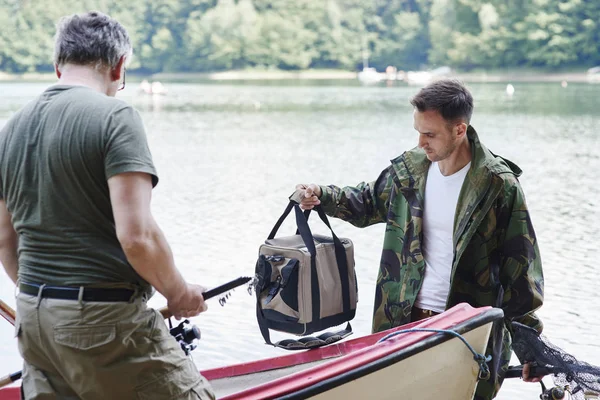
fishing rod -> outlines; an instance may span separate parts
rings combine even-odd
[[[0,315],[4,318],[10,323],[14,326],[15,325],[16,315],[15,311],[9,306],[4,302],[0,299]]]
[[[200,331],[196,325],[189,326],[189,320],[185,319],[176,327],[172,327],[170,318],[173,316],[166,306],[158,310],[164,319],[168,320],[171,335],[178,341],[185,354],[189,356],[189,352],[196,348],[194,341],[200,338]],[[223,306],[229,296],[229,291],[250,281],[252,277],[240,277],[202,293],[204,300],[223,295],[218,302]],[[16,311],[0,299],[0,315],[14,326],[16,323]],[[10,384],[22,378],[22,371],[19,371],[0,378],[0,388]]]
[[[13,309],[7,304],[0,299],[0,315],[4,318],[10,323],[14,326],[16,322],[16,313],[14,309]],[[0,388],[12,383],[22,378],[22,371],[17,372],[13,373],[1,378],[0,379]]]
[[[8,375],[2,378],[0,378],[0,388],[10,384],[17,381],[17,380],[21,379],[22,375],[22,371],[18,371],[18,372],[11,374]]]
[[[248,282],[253,278],[250,277],[240,277],[209,290],[202,293],[203,297],[205,301],[209,299],[220,295],[231,290]],[[160,312],[164,319],[169,319],[174,315],[168,310],[167,306],[158,310]],[[229,296],[228,292],[227,294],[219,298],[219,303],[223,306],[226,302],[226,300]]]

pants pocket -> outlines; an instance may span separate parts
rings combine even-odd
[[[19,315],[17,314],[15,318],[14,333],[14,337],[18,338],[21,334],[21,324]]]
[[[56,326],[54,329],[54,339],[56,343],[64,346],[79,350],[89,350],[98,349],[114,341],[116,337],[116,325],[111,324],[107,325],[90,325],[68,326]]]
[[[32,366],[26,363],[25,362],[23,369],[23,377],[21,387],[22,398],[29,400],[55,400],[59,398],[72,400],[76,397],[59,397],[48,380],[47,376],[43,372]]]
[[[186,359],[184,363],[149,382],[144,383],[136,388],[137,395],[139,400],[159,400],[192,399],[197,398],[195,394],[199,394],[201,399],[211,399],[215,399],[209,386],[197,370],[194,364],[190,359]]]
[[[216,400],[216,397],[213,391],[208,382],[205,378],[201,376],[201,381],[196,386],[191,389],[190,394],[190,398],[196,400],[196,399],[207,400]]]

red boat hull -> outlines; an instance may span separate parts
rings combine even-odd
[[[431,332],[412,332],[399,335],[383,342],[379,342],[383,337],[397,331],[413,328],[440,329],[451,329],[466,334],[475,329],[487,327],[486,336],[478,339],[484,349],[491,321],[502,317],[502,311],[488,307],[475,309],[466,304],[461,304],[435,317],[382,332],[337,343],[324,347],[306,351],[295,352],[283,356],[202,371],[203,375],[214,385],[218,398],[226,400],[288,398],[304,398],[314,396],[334,399],[323,394],[386,368],[448,341],[453,340],[452,336]],[[307,365],[305,369],[261,382],[260,377],[274,371],[303,365]],[[20,400],[19,387],[0,388],[0,400]],[[231,381],[241,377],[250,377],[253,384],[232,390]],[[223,393],[219,391],[219,382],[231,393]]]

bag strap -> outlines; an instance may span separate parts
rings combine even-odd
[[[311,256],[311,270],[312,272],[311,287],[315,289],[318,287],[318,282],[316,266],[316,249],[314,243],[314,239],[307,222],[312,210],[305,210],[303,214],[297,200],[296,193],[290,197],[290,201],[271,231],[267,240],[274,238],[278,230],[293,208],[295,209],[297,230],[295,234],[300,234]],[[328,227],[332,235],[339,275],[342,287],[342,295],[343,311],[347,313],[350,309],[350,289],[348,272],[348,265],[346,251],[341,241],[334,232],[324,211],[320,205],[314,207],[323,223]],[[318,297],[318,293],[312,293],[313,305],[313,320],[318,319],[320,305]]]
[[[334,232],[324,211],[320,205],[314,207],[323,223],[328,227],[332,235],[337,263],[342,287],[343,311],[346,312],[350,310],[350,300],[349,289],[350,291],[348,272],[348,265],[346,251],[343,244]],[[304,216],[307,221],[312,210],[304,210]]]
[[[295,203],[292,201],[290,201],[283,213],[275,224],[270,233],[267,239],[268,240],[273,239],[284,221],[287,217],[293,208]]]
[[[298,205],[294,204],[297,228],[311,256],[311,286],[312,320],[315,321],[319,319],[320,313],[320,298],[318,288],[319,288],[318,275],[316,264],[316,248],[313,236],[308,225],[307,221]]]
[[[311,232],[306,219],[303,214],[297,202],[290,200],[285,210],[276,223],[269,235],[267,240],[273,239],[284,220],[285,220],[293,208],[295,212],[297,229],[311,257],[311,288],[312,310],[312,320],[318,320],[320,312],[320,299],[318,293],[318,277],[316,265],[316,248],[314,243],[314,239]]]

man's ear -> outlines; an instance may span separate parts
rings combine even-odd
[[[54,66],[55,71],[56,75],[60,80],[62,73],[60,72],[58,64],[55,63]]]
[[[122,76],[123,67],[125,63],[126,57],[122,56],[119,60],[117,64],[110,72],[110,76],[112,81],[120,81]]]
[[[465,136],[467,131],[468,125],[467,123],[463,122],[461,123],[460,123],[455,126],[457,138],[461,138]]]

